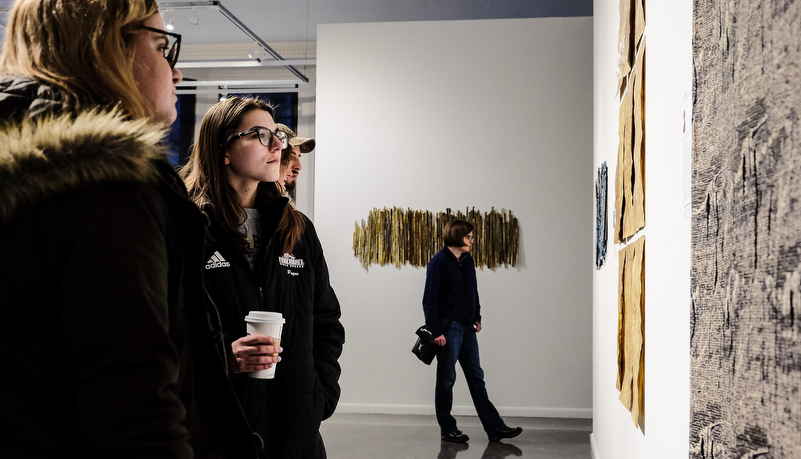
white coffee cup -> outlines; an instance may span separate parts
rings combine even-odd
[[[272,337],[276,339],[276,345],[280,345],[281,334],[285,320],[280,313],[264,311],[250,311],[245,318],[247,335],[260,334]],[[248,374],[251,378],[266,379],[273,379],[277,363],[274,363],[272,367],[266,370],[250,372]]]

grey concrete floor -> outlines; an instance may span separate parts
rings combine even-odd
[[[512,427],[523,427],[521,436],[499,442],[489,442],[477,417],[455,415],[459,428],[471,438],[467,444],[457,444],[441,441],[439,428],[435,416],[336,414],[323,423],[321,430],[329,459],[496,459],[519,457],[539,459],[591,459],[590,434],[592,430],[592,421],[588,419],[534,418],[518,418],[504,417],[506,424]]]

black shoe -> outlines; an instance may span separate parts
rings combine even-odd
[[[506,426],[490,435],[489,436],[489,440],[494,442],[502,439],[509,438],[513,438],[519,435],[522,431],[522,427],[511,428]]]
[[[442,440],[455,443],[463,443],[468,441],[469,437],[459,430],[455,430],[441,435]]]

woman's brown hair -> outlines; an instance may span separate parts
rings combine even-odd
[[[231,97],[212,106],[201,121],[200,131],[187,163],[179,172],[186,185],[191,199],[200,207],[211,204],[223,227],[241,249],[246,252],[246,235],[239,230],[246,217],[246,213],[234,188],[230,185],[225,164],[226,140],[235,133],[243,117],[252,110],[263,110],[273,116],[273,106],[258,98]],[[305,228],[305,221],[302,214],[291,205],[287,203],[275,233],[270,238],[271,244],[281,248],[282,252],[290,252],[298,242]],[[280,198],[282,193],[278,184],[263,182],[259,184],[256,199],[257,207],[267,202]]]
[[[148,18],[159,11],[155,0],[18,0],[10,11],[0,63],[0,74],[26,76],[52,88],[57,93],[65,109],[72,111],[120,105],[126,114],[135,119],[149,119],[151,110],[137,87],[133,71],[134,67],[133,36]]]
[[[465,246],[464,239],[468,234],[474,230],[474,226],[470,223],[462,220],[455,219],[447,223],[443,231],[443,238],[446,246],[459,248]]]

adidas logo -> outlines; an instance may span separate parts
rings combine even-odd
[[[207,262],[204,268],[208,270],[215,268],[225,268],[230,267],[230,263],[225,260],[219,252],[220,251],[216,251]]]

